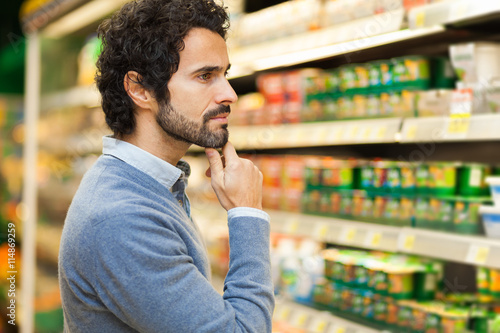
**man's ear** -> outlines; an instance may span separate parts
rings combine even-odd
[[[124,88],[128,95],[132,100],[139,108],[146,109],[151,109],[153,101],[155,100],[150,93],[140,82],[141,78],[140,74],[134,71],[130,71],[125,74],[124,79]]]

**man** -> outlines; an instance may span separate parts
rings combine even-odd
[[[230,66],[225,42],[228,20],[226,12],[212,0],[138,0],[128,4],[98,28],[103,42],[103,49],[98,61],[97,85],[102,96],[102,106],[109,126],[114,134],[103,139],[103,154],[84,177],[68,211],[61,240],[59,273],[66,332],[177,332],[270,332],[274,303],[269,254],[269,216],[261,209],[262,173],[248,160],[240,159],[228,141],[227,118],[237,96],[225,77]],[[202,237],[190,216],[190,204],[184,192],[190,167],[181,159],[192,143],[204,147],[211,168],[207,171],[220,203],[228,212],[230,263],[222,297],[211,287],[209,264]],[[221,148],[224,158],[213,148]]]

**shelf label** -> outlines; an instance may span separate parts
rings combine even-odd
[[[425,25],[425,11],[422,10],[422,11],[417,12],[415,16],[415,27],[418,28],[423,28]]]
[[[385,138],[387,131],[387,127],[383,126],[384,127],[380,127],[376,133],[376,139],[381,140]]]
[[[302,311],[299,310],[294,313],[293,317],[290,321],[290,322],[293,327],[300,328],[304,327],[307,321],[309,316],[306,312]]]
[[[356,140],[360,129],[359,130],[359,125],[354,125],[351,129],[348,136],[347,140]]]
[[[371,131],[371,127],[366,127],[363,132],[362,139],[362,141],[366,142],[370,141],[371,133],[372,133]]]
[[[344,133],[343,129],[340,128],[335,131],[335,142],[342,142],[342,140]]]
[[[413,125],[409,125],[406,131],[406,139],[409,140],[414,140],[416,137],[417,129],[417,125],[415,124],[411,124]]]
[[[365,244],[366,247],[371,248],[378,248],[381,242],[382,234],[381,232],[377,232],[371,231],[367,233],[364,244]]]
[[[339,241],[342,243],[352,243],[356,235],[356,229],[351,227],[345,227],[347,228],[343,228],[340,234]]]
[[[294,234],[297,232],[299,224],[299,220],[297,219],[291,219],[285,223],[284,229],[284,233],[289,234]]]
[[[326,223],[317,223],[315,226],[313,233],[313,237],[317,239],[318,240],[325,240],[329,232],[329,225]]]
[[[277,320],[280,321],[287,321],[290,315],[291,311],[290,307],[285,305],[282,306],[281,306],[277,309],[277,313],[275,315]]]
[[[329,134],[329,132],[328,128],[324,127],[320,127],[322,128],[317,128],[314,132],[312,136],[312,144],[320,144],[318,145],[324,144]]]
[[[445,129],[444,134],[446,138],[461,139],[466,138],[469,128],[472,109],[473,95],[473,89],[458,89],[453,91],[452,96],[450,115],[447,122],[445,122]]]
[[[415,235],[411,235],[401,234],[398,240],[398,247],[403,250],[406,251],[411,251],[414,249],[415,241]]]
[[[327,319],[323,318],[319,316],[316,316],[312,318],[312,319],[308,329],[308,332],[315,333],[323,333],[327,330],[328,323]]]
[[[344,333],[346,332],[346,328],[344,326],[337,324],[335,324],[329,329],[328,333]]]
[[[489,246],[481,246],[473,244],[471,244],[467,253],[465,260],[466,262],[474,264],[484,264],[487,260],[490,250]]]

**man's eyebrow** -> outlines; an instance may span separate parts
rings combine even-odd
[[[224,68],[220,66],[204,66],[193,71],[192,73],[194,74],[208,72],[219,72],[223,71],[226,72],[230,69],[231,65],[230,63],[224,71]]]

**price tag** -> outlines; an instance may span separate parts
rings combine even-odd
[[[295,313],[294,312],[293,318],[291,321],[291,325],[294,327],[299,328],[304,327],[307,321],[309,316],[308,314],[300,310]]]
[[[326,140],[329,134],[329,130],[325,127],[321,127],[316,129],[311,137],[312,137],[312,141],[311,144],[321,145],[322,144],[326,143]]]
[[[352,243],[356,235],[356,229],[354,228],[349,227],[347,228],[343,228],[340,234],[340,235],[339,239],[341,243]]]
[[[399,248],[400,248],[406,251],[412,251],[414,247],[415,241],[415,235],[409,235],[401,234],[399,240]]]
[[[371,133],[372,133],[371,131],[371,127],[368,127],[364,129],[362,137],[362,141],[366,142],[370,141]]]
[[[288,234],[292,234],[292,235],[296,233],[299,225],[299,220],[297,219],[292,219],[285,223],[284,232],[284,233]]]
[[[408,127],[406,131],[406,136],[407,140],[414,140],[416,137],[417,129],[417,125],[413,124],[409,126]]]
[[[328,333],[344,333],[346,332],[346,328],[343,326],[338,324],[334,324],[328,331]]]
[[[275,315],[278,321],[287,321],[290,315],[291,311],[290,307],[289,307],[285,305],[284,306],[280,306],[277,310],[277,312]]]
[[[340,128],[335,131],[335,142],[340,142],[344,140],[342,140],[344,133],[343,129],[340,129]]]
[[[474,264],[484,264],[487,260],[490,250],[491,249],[487,246],[479,246],[474,244],[470,245],[465,261]]]
[[[369,248],[377,248],[380,244],[382,238],[382,234],[381,232],[377,232],[371,231],[367,233],[365,241],[365,246]]]
[[[360,129],[359,130],[359,125],[354,125],[351,129],[348,135],[349,135],[347,139],[350,140],[356,140],[357,137]]]
[[[329,227],[327,223],[317,223],[315,226],[313,233],[313,237],[317,239],[318,240],[325,240],[329,232]]]
[[[325,319],[318,316],[317,316],[313,318],[312,317],[311,324],[309,327],[308,332],[315,333],[324,333],[326,330],[328,325],[328,321]]]
[[[458,89],[453,91],[451,103],[450,116],[448,120],[445,124],[444,136],[447,138],[461,139],[466,138],[469,128],[472,109],[473,94],[473,90],[469,88],[470,89]]]
[[[387,127],[383,126],[384,127],[380,127],[376,133],[376,139],[381,140],[385,138],[387,131]]]

